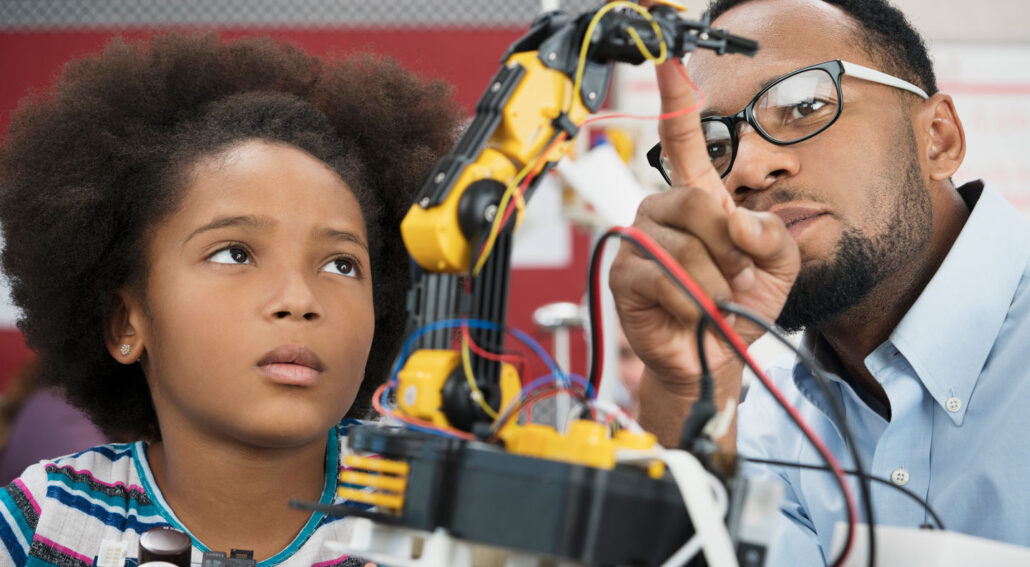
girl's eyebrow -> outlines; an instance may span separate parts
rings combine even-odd
[[[276,223],[273,219],[266,217],[257,217],[250,215],[244,215],[242,216],[232,216],[218,217],[193,231],[183,242],[184,245],[195,236],[204,232],[221,228],[237,226],[248,228],[269,228]]]
[[[323,238],[338,241],[350,242],[355,244],[362,248],[367,254],[368,250],[368,247],[364,240],[358,235],[352,232],[333,229],[326,227],[315,230],[317,236]]]

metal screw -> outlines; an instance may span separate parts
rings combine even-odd
[[[701,40],[708,40],[710,37],[708,33],[706,32],[704,32],[700,34],[699,37]]]
[[[443,182],[445,180],[446,176],[444,172],[439,172],[434,178],[434,182],[438,184]]]
[[[428,205],[429,207],[431,201],[429,197],[425,197],[419,201],[419,205],[423,208],[428,208]]]
[[[497,205],[490,204],[492,205],[488,205],[484,211],[484,216],[485,220],[489,222],[493,222],[496,217],[498,210]]]
[[[548,61],[555,61],[557,58],[557,54],[553,52],[551,54],[550,52],[547,56]]]
[[[592,101],[596,99],[598,97],[597,96],[596,92],[590,92],[589,94],[588,92],[587,98]]]
[[[500,82],[496,82],[491,85],[491,92],[498,92],[501,88],[501,84]]]

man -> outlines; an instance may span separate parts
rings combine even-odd
[[[1018,212],[980,181],[956,188],[951,179],[965,156],[964,132],[951,98],[938,92],[925,46],[901,14],[881,0],[718,0],[712,8],[715,25],[760,42],[762,48],[754,58],[696,53],[688,70],[707,97],[700,113],[665,121],[659,129],[673,189],[645,200],[634,223],[668,249],[713,298],[733,301],[793,329],[805,328],[804,343],[830,378],[866,471],[915,492],[939,513],[948,529],[1030,546],[1030,511],[1023,432],[1030,431],[1030,373],[1024,354],[1030,342],[1030,294],[1026,289],[1030,232]],[[640,384],[642,422],[667,446],[676,445],[685,416],[698,394],[699,368],[694,336],[700,313],[654,264],[628,246],[622,246],[610,279],[627,337],[647,366]],[[814,565],[828,562],[834,525],[847,517],[834,477],[822,471],[751,465],[747,472],[778,480],[784,486],[783,527],[769,564]],[[821,465],[820,457],[762,385],[755,385],[739,408],[737,431],[721,441],[745,456]],[[847,469],[853,467],[836,422],[810,371],[790,360],[771,368],[769,374]],[[871,492],[876,523],[914,527],[930,521],[923,507],[891,487],[873,484]],[[709,332],[705,352],[716,381],[716,406],[740,397],[741,361]],[[658,68],[663,113],[695,104],[695,94],[671,64]],[[754,341],[762,331],[738,318],[732,323],[746,341]]]

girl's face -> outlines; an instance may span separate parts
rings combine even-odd
[[[324,440],[324,435],[349,409],[361,383],[374,332],[371,268],[364,219],[357,200],[345,182],[325,164],[296,147],[262,141],[248,141],[195,165],[180,208],[152,231],[146,298],[127,310],[136,341],[145,349],[144,368],[164,438],[172,428],[252,446],[283,448]]]

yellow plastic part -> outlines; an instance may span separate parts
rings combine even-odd
[[[570,425],[566,436],[566,445],[565,452],[569,461],[598,468],[609,469],[615,468],[614,444],[608,436],[607,428],[604,424],[585,420],[577,420]]]
[[[505,441],[507,451],[513,453],[522,455],[555,460],[559,459],[562,444],[558,432],[552,427],[542,424],[530,423],[523,426],[513,425],[505,427],[501,434],[501,438]]]
[[[348,468],[340,471],[339,482],[353,486],[342,486],[337,489],[337,497],[376,506],[385,511],[400,513],[403,508],[408,475],[410,471],[410,465],[406,462],[387,459],[364,457],[357,455],[346,455],[343,464]]]
[[[563,102],[572,89],[572,80],[561,72],[545,67],[539,59],[536,51],[513,54],[504,64],[520,64],[525,70],[522,80],[515,88],[501,112],[501,121],[477,159],[465,168],[442,204],[426,210],[417,204],[412,206],[401,224],[401,231],[407,250],[419,265],[432,272],[464,273],[469,271],[472,251],[458,224],[457,211],[459,201],[470,183],[483,179],[495,179],[507,187],[514,179],[520,169],[541,157],[555,133],[551,121],[561,113]],[[568,115],[575,124],[581,124],[590,113],[577,96]],[[544,161],[555,161],[565,154],[572,141],[567,140],[554,147]]]
[[[406,489],[406,478],[386,475],[378,475],[359,472],[351,470],[343,470],[340,474],[339,480],[344,483],[370,487],[371,488],[395,492],[404,492]]]
[[[520,64],[526,71],[521,83],[516,87],[502,113],[502,120],[490,139],[489,146],[497,149],[519,165],[528,163],[536,158],[546,149],[556,131],[550,122],[562,112],[566,95],[571,93],[572,82],[568,76],[559,71],[545,67],[535,51],[512,54],[505,65]],[[574,124],[581,124],[589,114],[588,110],[577,95],[567,114]],[[565,154],[572,140],[567,140],[555,147],[545,160],[552,161]]]
[[[398,375],[397,404],[402,414],[429,422],[439,427],[453,428],[443,411],[441,392],[447,378],[461,363],[461,354],[457,351],[422,349],[411,355]],[[505,407],[519,395],[521,384],[517,371],[511,364],[503,363],[501,369],[500,383],[501,395],[501,407]]]
[[[367,492],[357,489],[342,487],[337,490],[337,496],[350,501],[359,502],[379,507],[379,508],[399,511],[403,509],[404,498],[403,494],[390,494],[375,492]]]
[[[533,423],[522,425],[511,424],[503,428],[500,434],[508,452],[532,457],[548,459],[610,470],[615,466],[615,450],[620,449],[649,450],[657,445],[656,437],[648,432],[636,433],[622,429],[612,437],[608,436],[607,427],[600,423],[584,420],[577,420],[571,424],[567,433],[563,435],[550,426]],[[648,467],[648,475],[659,480],[664,474],[664,464],[657,460]]]
[[[620,430],[615,435],[613,439],[617,448],[623,449],[646,450],[653,449],[657,444],[657,440],[655,436],[648,432],[635,433],[628,430]],[[659,479],[664,475],[665,467],[664,463],[656,459],[648,468],[648,473],[652,478]]]
[[[459,226],[457,213],[459,201],[465,190],[471,183],[483,179],[496,179],[506,184],[517,173],[515,165],[501,153],[489,147],[483,150],[475,162],[467,166],[444,201],[439,205],[426,210],[416,203],[409,210],[401,224],[402,237],[409,253],[416,262],[426,270],[441,273],[463,273],[468,271],[471,253],[470,246]]]
[[[397,402],[398,407],[403,414],[432,423],[439,427],[451,427],[442,411],[442,389],[447,378],[460,362],[460,353],[449,350],[438,350],[422,349],[412,354],[398,375]]]
[[[406,462],[380,458],[365,457],[357,455],[347,455],[344,459],[344,465],[349,468],[354,469],[359,469],[387,474],[407,476],[410,471],[410,465]]]

